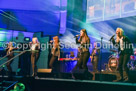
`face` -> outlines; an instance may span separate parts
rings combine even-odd
[[[32,41],[35,45],[36,42],[36,39],[34,38],[33,37]]]
[[[97,45],[98,44],[94,43],[94,47],[97,47]]]
[[[80,36],[83,37],[85,35],[83,31],[81,30],[80,32]]]
[[[12,42],[9,42],[10,47],[12,44]]]
[[[116,32],[116,35],[120,37],[121,37],[120,34],[119,28]]]
[[[10,43],[7,45],[11,47],[12,46],[12,42],[8,42]]]
[[[58,39],[53,39],[54,43],[58,43]]]

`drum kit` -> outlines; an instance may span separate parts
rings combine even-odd
[[[109,51],[113,52],[112,55],[109,56],[108,66],[108,70],[111,72],[116,72],[118,68],[118,63],[119,65],[118,61],[119,57],[118,51],[112,50]]]
[[[112,55],[109,56],[108,66],[108,70],[111,72],[116,72],[118,68],[119,63],[118,59],[119,61],[119,55],[118,51],[113,50],[109,50],[112,52]],[[130,71],[131,70],[135,70],[136,68],[136,55],[132,55],[131,54],[130,59],[127,65]]]

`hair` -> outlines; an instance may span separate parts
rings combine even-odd
[[[54,36],[53,39],[54,40],[57,42],[54,42],[54,46],[57,47],[59,46],[59,37],[58,36]]]
[[[120,36],[124,36],[124,30],[122,28],[118,28],[117,27],[116,32],[118,31]],[[120,38],[119,36],[116,36],[116,42],[119,42]]]
[[[9,49],[9,47],[13,47],[13,43],[11,42],[9,42],[7,46]],[[11,43],[11,44],[10,45],[10,43]]]
[[[36,41],[36,43],[40,43],[39,42],[37,37],[33,37],[32,39],[32,43],[34,41]]]
[[[88,40],[89,39],[86,29],[81,29],[81,30],[84,34],[85,40]],[[81,37],[81,39],[82,39],[82,38]]]

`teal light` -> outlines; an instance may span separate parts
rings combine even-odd
[[[80,21],[80,26],[83,28],[87,30],[88,35],[98,40],[100,39],[100,36],[98,32],[97,33],[97,29],[95,29],[93,25],[89,23],[83,22]]]

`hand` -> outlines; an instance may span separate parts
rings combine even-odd
[[[89,57],[92,59],[92,56]]]
[[[32,42],[29,42],[30,45],[32,45]]]
[[[92,56],[90,56],[91,62],[92,64]]]
[[[112,42],[114,39],[115,38],[111,38]]]
[[[51,40],[50,43],[53,43],[53,40]]]
[[[60,58],[57,59],[60,60]]]
[[[76,38],[80,36],[81,35],[75,35],[74,39],[75,38]]]

